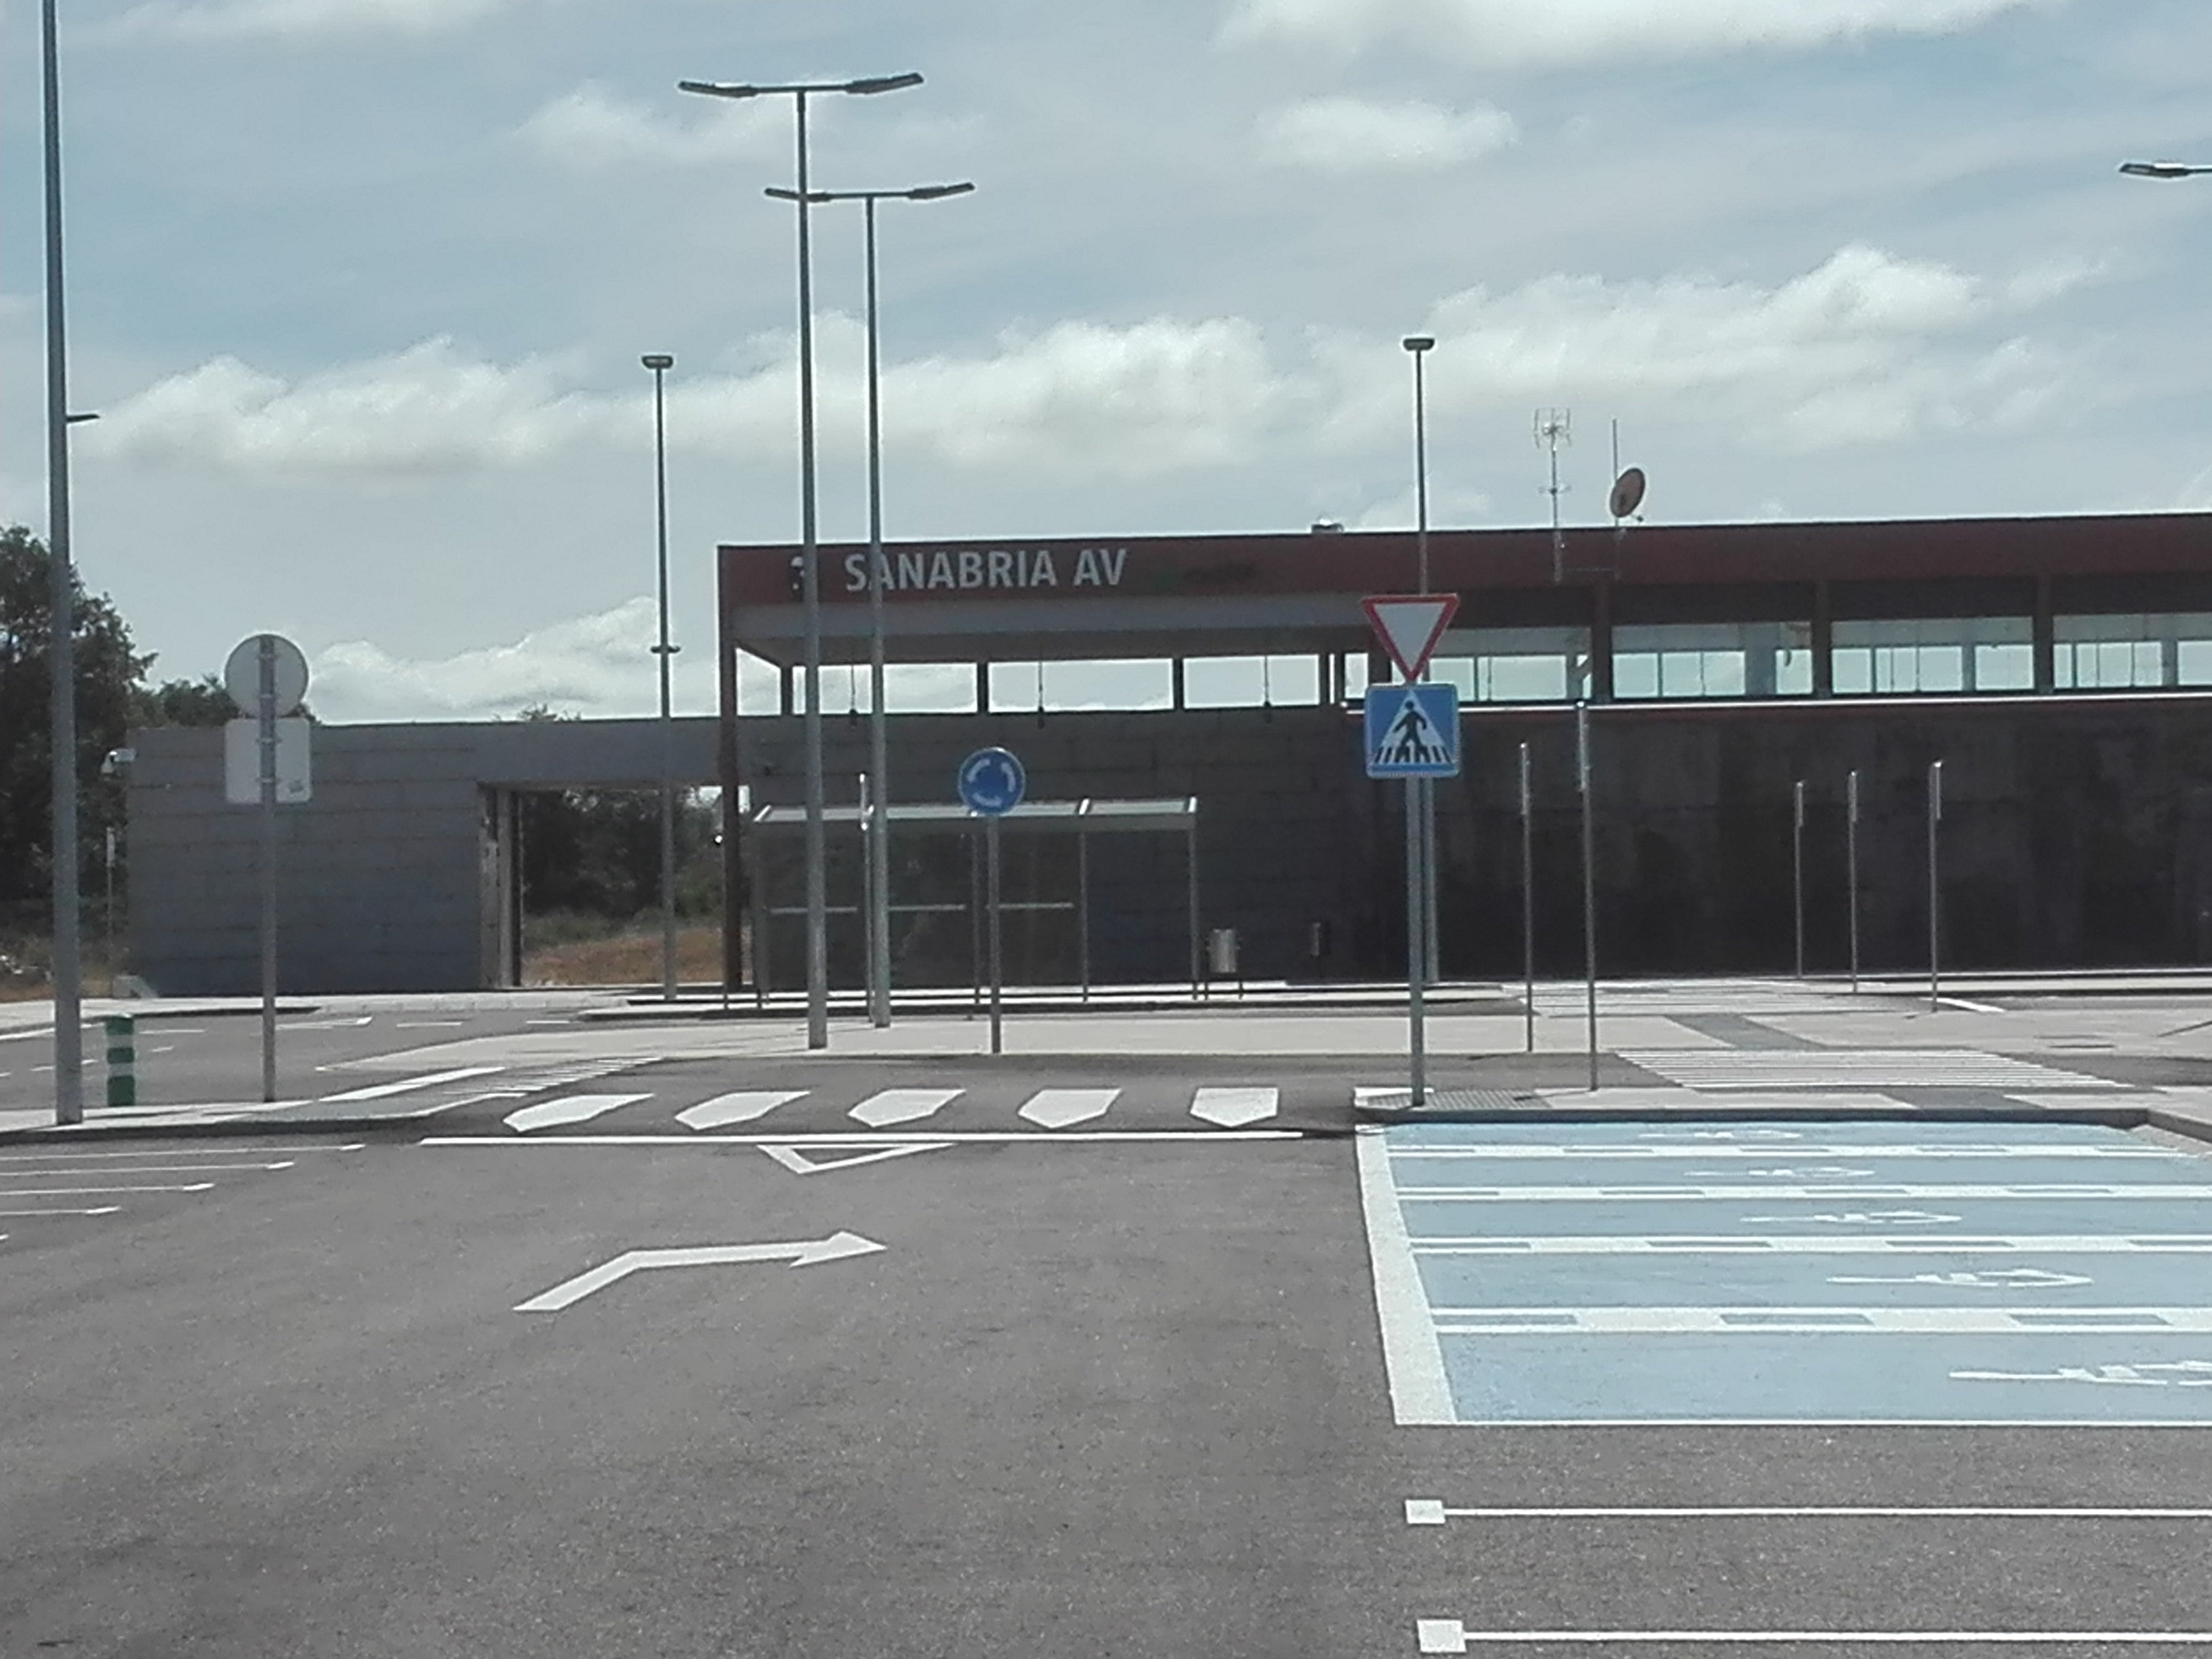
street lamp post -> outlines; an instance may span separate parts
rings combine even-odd
[[[821,630],[814,425],[810,207],[806,117],[808,96],[814,94],[874,94],[921,84],[919,72],[837,82],[763,85],[682,81],[678,90],[730,100],[786,94],[794,97],[798,207],[799,368],[799,384],[805,804],[805,877],[807,981],[807,1047],[814,1050],[829,1046],[823,738],[820,690]]]
[[[1425,977],[1431,985],[1440,979],[1440,960],[1435,813],[1433,781],[1424,778],[1412,781],[1417,799],[1420,840],[1421,887],[1425,896],[1421,945]],[[1414,423],[1417,525],[1417,558],[1419,592],[1425,596],[1430,591],[1428,506],[1425,448],[1425,356],[1437,343],[1431,336],[1408,336],[1401,341],[1403,348],[1411,355],[1414,371]]]
[[[674,806],[672,774],[672,665],[677,647],[671,644],[665,427],[664,376],[675,362],[672,355],[659,353],[644,355],[640,361],[653,375],[657,550],[658,641],[653,650],[658,658],[659,710],[659,897],[662,923],[661,981],[663,1000],[672,1002],[677,997]]]
[[[865,230],[868,503],[870,544],[868,567],[871,663],[870,774],[871,832],[868,836],[868,1003],[871,1023],[878,1028],[890,1025],[889,811],[881,473],[879,345],[876,211],[878,200],[933,201],[973,191],[971,181],[902,189],[809,192],[811,204],[856,200],[863,203]],[[798,192],[770,187],[768,195],[797,202]]]
[[[61,167],[56,0],[41,0],[43,97],[46,400],[50,603],[52,978],[54,994],[55,1121],[70,1125],[82,1121],[82,1048],[74,625],[75,583],[70,536]]]

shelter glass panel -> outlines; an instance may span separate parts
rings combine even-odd
[[[1620,626],[1614,630],[1614,695],[1619,699],[1808,696],[1814,690],[1810,622],[1757,622]]]
[[[1974,693],[2032,690],[2033,684],[2033,621],[2027,617],[1861,620],[1838,620],[1832,625],[1832,679],[1836,695],[1907,695],[1952,692]]]
[[[885,668],[885,708],[890,714],[923,713],[975,713],[975,672],[971,664],[890,663]]]
[[[1276,706],[1310,706],[1321,701],[1317,659],[1309,656],[1251,656],[1188,659],[1185,663],[1185,703],[1194,708]]]
[[[1587,694],[1590,646],[1588,629],[1576,626],[1455,629],[1445,634],[1429,671],[1430,679],[1455,684],[1465,702],[1498,703],[1571,702]]]
[[[2054,619],[2054,687],[2060,690],[2146,689],[2212,684],[2212,613],[2152,613],[2058,617]]]

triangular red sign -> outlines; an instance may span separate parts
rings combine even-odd
[[[1455,612],[1460,600],[1455,594],[1374,596],[1361,602],[1376,636],[1409,682],[1418,680]]]

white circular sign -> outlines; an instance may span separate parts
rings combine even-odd
[[[308,685],[308,668],[303,654],[294,642],[277,635],[258,635],[244,640],[230,653],[223,673],[224,686],[245,718],[258,717],[260,692],[261,643],[266,639],[272,646],[273,714],[279,717],[289,715],[299,707]]]

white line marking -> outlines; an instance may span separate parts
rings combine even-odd
[[[0,1210],[0,1216],[16,1218],[88,1216],[102,1216],[119,1212],[120,1206],[110,1205],[82,1208],[65,1208]]]
[[[823,1238],[796,1243],[632,1250],[567,1280],[515,1307],[515,1312],[556,1312],[635,1272],[665,1267],[787,1261],[793,1268],[884,1250],[887,1247],[846,1231]]]
[[[1811,1505],[1735,1506],[1448,1506],[1440,1500],[1408,1498],[1405,1504],[1407,1525],[1443,1525],[1448,1519],[1596,1519],[1867,1518],[2212,1520],[2212,1508],[2000,1506],[1830,1506]]]
[[[906,1142],[868,1150],[835,1148],[831,1151],[849,1151],[850,1156],[824,1159],[810,1159],[804,1143],[790,1142],[762,1146],[759,1149],[793,1174],[804,1175],[853,1167],[916,1153],[943,1149],[947,1143],[940,1142]]]
[[[1856,1237],[1814,1236],[1716,1237],[1686,1235],[1650,1237],[1563,1236],[1513,1237],[1483,1236],[1416,1237],[1412,1243],[1415,1255],[1703,1255],[1817,1254],[1820,1255],[2042,1253],[2075,1255],[2147,1253],[2166,1254],[2212,1253],[2212,1234],[2117,1236],[2042,1235],[1956,1237],[1937,1235],[1893,1237]]]
[[[198,1193],[212,1189],[214,1182],[190,1184],[164,1184],[64,1188],[0,1189],[0,1198],[23,1198],[58,1196],[100,1195],[119,1193]]]
[[[847,1115],[865,1125],[878,1127],[927,1118],[961,1095],[962,1089],[884,1089],[853,1107]]]
[[[617,1094],[582,1094],[562,1097],[508,1113],[502,1121],[518,1133],[527,1133],[539,1128],[584,1121],[627,1105],[651,1098],[650,1093],[624,1093]]]
[[[1237,1142],[1296,1141],[1310,1138],[1307,1132],[1290,1129],[1236,1130],[1079,1131],[1049,1135],[1031,1131],[953,1132],[913,1135],[911,1139],[933,1144],[1012,1144],[1045,1145],[1155,1143],[1218,1144]],[[532,1137],[527,1140],[502,1136],[425,1137],[418,1145],[441,1146],[511,1146],[704,1147],[787,1144],[793,1137],[786,1135],[705,1135],[687,1139],[665,1134],[620,1134]],[[896,1138],[888,1134],[823,1133],[805,1135],[809,1144],[882,1145]]]
[[[1688,1185],[1627,1187],[1567,1186],[1407,1188],[1400,1192],[1405,1202],[1601,1202],[1768,1199],[2112,1200],[2152,1199],[2201,1200],[2212,1198],[2212,1185],[2172,1183],[1886,1184],[1839,1183]]]
[[[805,1091],[742,1091],[720,1094],[676,1113],[676,1121],[694,1132],[709,1130],[726,1123],[757,1120],[778,1106],[803,1097]]]
[[[360,1088],[319,1097],[324,1103],[374,1100],[412,1091],[498,1072],[503,1068],[497,1065],[479,1065],[427,1074],[398,1081]]]
[[[1612,1335],[1832,1332],[1849,1334],[2133,1333],[2157,1332],[2197,1334],[2212,1332],[2212,1307],[1974,1309],[1971,1308],[1616,1306],[1579,1308],[1540,1307],[1435,1308],[1431,1311],[1438,1335],[1516,1334]]]
[[[1274,1087],[1202,1087],[1196,1090],[1190,1109],[1191,1115],[1224,1127],[1239,1127],[1275,1115],[1279,1107],[1279,1091]]]
[[[465,1022],[459,1020],[427,1020],[423,1021],[395,1021],[396,1029],[403,1030],[416,1029],[446,1029],[460,1027]]]
[[[2108,1632],[1627,1631],[1531,1631],[1468,1629],[1461,1620],[1418,1620],[1415,1625],[1419,1653],[1463,1655],[1486,1644],[1818,1644],[1847,1647],[1858,1644],[2002,1646],[2179,1646],[2212,1643],[2212,1632]]]
[[[1118,1089],[1040,1089],[1019,1109],[1017,1115],[1047,1129],[1058,1130],[1103,1115],[1121,1092]]]
[[[1441,1348],[1409,1244],[1383,1142],[1376,1136],[1360,1135],[1355,1144],[1374,1291],[1395,1420],[1400,1425],[1443,1425],[1457,1422],[1444,1370]]]

